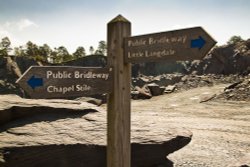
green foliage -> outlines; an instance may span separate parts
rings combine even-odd
[[[40,59],[38,46],[30,41],[29,40],[26,44],[26,48],[24,52],[26,57],[32,58],[36,60],[39,59]]]
[[[42,61],[48,61],[48,59],[51,55],[52,51],[50,47],[46,44],[42,45],[44,46],[39,46],[38,50],[39,48],[39,59]]]
[[[61,47],[55,48],[55,50],[53,54],[54,57],[51,59],[53,59],[53,63],[60,63],[69,61],[73,60],[73,56],[69,54],[69,53],[65,47],[63,46],[59,46]]]
[[[97,49],[95,53],[95,54],[102,55],[107,55],[107,45],[105,41],[100,41]]]
[[[232,44],[237,44],[238,42],[242,42],[243,40],[241,36],[233,36],[228,40],[227,44],[231,45]]]
[[[50,57],[52,51],[50,47],[46,44],[45,44],[42,46],[38,46],[30,41],[28,42],[27,42],[25,46],[21,46],[17,47],[14,48],[14,54],[19,57],[23,56],[26,57],[33,59],[37,61],[40,61],[47,62]]]
[[[20,56],[27,57],[33,59],[37,61],[47,62],[56,63],[60,63],[73,60],[76,59],[86,56],[86,52],[84,47],[80,46],[79,46],[73,54],[70,54],[67,49],[63,46],[61,46],[57,48],[52,49],[46,44],[39,46],[36,44],[30,41],[29,41],[23,46],[15,47],[14,50],[14,55],[17,56],[22,57]],[[10,47],[11,43],[8,37],[6,37],[1,40],[0,45],[0,56],[8,56],[8,53],[13,49]],[[98,45],[97,50],[95,50],[93,46],[90,46],[89,51],[91,55],[95,54],[102,55],[106,55],[107,53],[107,45],[105,41],[100,41]]]
[[[14,50],[14,55],[18,56],[19,57],[25,56],[25,51],[23,47],[24,46],[18,46],[20,47],[15,47]]]
[[[11,43],[8,37],[3,37],[5,38],[2,38],[0,45],[0,56],[8,56],[8,51],[9,53],[12,49],[10,47]]]
[[[86,56],[86,53],[84,47],[80,46],[79,46],[73,54],[74,59],[76,59]]]
[[[52,51],[49,58],[48,57],[49,60],[48,61],[52,63],[56,63],[57,59],[56,61],[57,53],[56,49],[55,47],[53,51],[52,49]]]

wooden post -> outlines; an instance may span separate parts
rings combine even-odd
[[[127,37],[131,35],[131,25],[129,21],[119,14],[117,17],[112,20],[108,23],[108,61],[109,66],[113,68],[113,85],[111,93],[108,98],[108,117],[107,152],[107,167],[130,167],[131,159],[130,132],[131,131],[130,126],[131,118],[130,114],[131,110],[130,99],[130,92],[131,70],[131,63],[124,63],[124,37]]]

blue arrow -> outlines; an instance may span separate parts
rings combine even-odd
[[[34,74],[27,82],[28,85],[33,89],[37,88],[35,87],[43,86],[43,79],[41,78],[35,78]]]
[[[206,42],[200,35],[198,39],[191,40],[191,48],[198,48],[201,49],[205,44]]]

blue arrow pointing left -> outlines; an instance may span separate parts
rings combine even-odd
[[[28,85],[33,89],[35,89],[37,87],[43,86],[43,79],[41,78],[37,78],[33,75],[27,82]]]

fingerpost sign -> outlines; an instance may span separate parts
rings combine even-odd
[[[107,93],[111,92],[112,68],[88,68],[68,66],[31,66],[16,82],[33,98],[57,98],[74,97],[88,95]]]
[[[177,61],[184,61],[189,60],[202,59],[208,52],[217,42],[201,27],[192,28],[177,30],[151,34],[138,36],[129,37],[125,38],[125,44],[124,48],[125,52],[125,62],[137,63],[155,61],[163,61],[161,60],[170,61],[168,60]]]
[[[130,85],[131,77],[131,63],[136,63],[160,61],[174,61],[187,60],[202,59],[217,42],[201,27],[198,27],[164,32],[131,37],[131,23],[120,14],[107,24],[107,36],[108,66],[104,68],[89,68],[66,66],[45,66],[41,67],[35,66],[30,67],[16,82],[33,98],[57,98],[82,96],[96,94],[108,93],[108,101],[107,106],[108,110],[107,117],[107,167],[131,167],[131,143],[130,145],[131,118]]]

